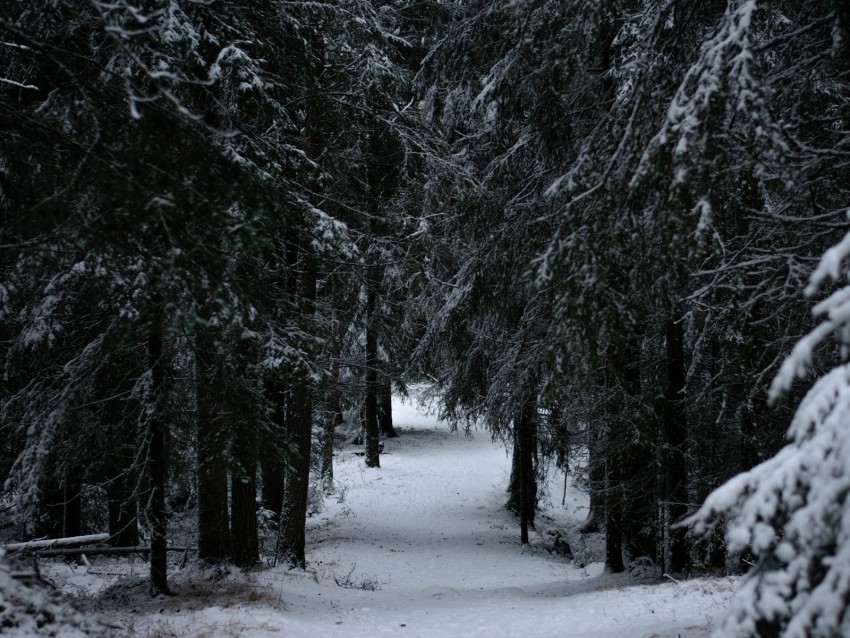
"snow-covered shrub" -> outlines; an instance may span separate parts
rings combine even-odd
[[[716,635],[726,637],[773,636],[796,638],[850,636],[850,364],[840,365],[817,381],[801,403],[788,432],[789,442],[775,457],[736,477],[710,495],[702,507],[689,521],[698,533],[705,532],[721,514],[728,518],[727,541],[731,551],[750,550],[757,562],[744,581]],[[795,378],[806,372],[816,345],[850,325],[850,286],[845,286],[814,307],[814,316],[823,317],[822,323],[799,342],[782,366],[770,390],[771,401],[790,387]],[[826,278],[838,279],[843,261],[850,253],[850,232],[843,241],[825,253],[806,290],[807,297],[815,293]]]
[[[109,636],[108,628],[85,616],[71,605],[59,592],[39,585],[29,586],[12,577],[12,572],[8,563],[4,561],[2,550],[0,550],[0,634],[15,636],[20,638],[35,637],[48,637],[79,638],[89,636]]]

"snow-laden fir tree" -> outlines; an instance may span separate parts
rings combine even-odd
[[[850,364],[844,362],[817,380],[801,403],[788,430],[789,442],[777,455],[745,473],[738,476],[711,494],[698,512],[689,520],[697,532],[706,532],[720,515],[728,519],[727,537],[730,551],[750,551],[757,562],[745,579],[716,635],[725,637],[778,636],[785,638],[834,637],[850,635],[850,428]],[[814,349],[832,335],[842,336],[842,359],[846,361],[850,323],[850,286],[845,285],[814,306],[813,313],[823,321],[797,344],[771,385],[770,395],[773,400],[789,388],[796,377],[805,375],[810,367]],[[807,297],[816,294],[827,279],[846,279],[850,273],[844,262],[850,254],[850,232],[842,241],[825,253],[806,290]]]

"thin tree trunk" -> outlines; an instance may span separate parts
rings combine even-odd
[[[256,468],[252,458],[253,452],[243,447],[237,454],[242,467],[231,474],[231,494],[232,500],[231,527],[230,531],[232,542],[231,556],[234,564],[241,567],[248,567],[259,563],[259,550],[256,507]]]
[[[239,421],[238,417],[230,424],[233,435],[233,464],[230,475],[231,508],[230,527],[231,548],[230,555],[235,565],[242,567],[249,567],[259,562],[259,544],[257,522],[257,486],[256,482],[257,464],[257,439],[256,430],[250,422]]]
[[[305,534],[311,443],[311,407],[306,388],[301,384],[295,391],[293,399],[293,414],[290,422],[289,437],[295,455],[286,473],[286,485],[283,516],[284,522],[281,538],[280,554],[293,566],[302,568],[306,566],[305,547]]]
[[[261,458],[262,496],[264,507],[275,514],[274,520],[280,525],[284,498],[285,472],[285,466],[282,459],[283,455],[283,443],[287,428],[288,399],[286,390],[280,382],[269,382],[266,388],[266,393],[274,407],[271,416],[271,431],[265,438],[262,447]]]
[[[220,401],[221,388],[216,385],[217,373],[215,363],[214,343],[206,328],[201,328],[198,333],[195,344],[197,441],[198,557],[204,561],[213,562],[225,560],[229,554],[230,544],[228,525],[228,499],[227,466],[223,453],[226,448],[225,431]]]
[[[636,468],[639,459],[650,453],[631,436],[636,427],[654,432],[656,428],[655,421],[642,415],[640,405],[640,341],[638,335],[631,334],[619,346],[608,351],[608,370],[614,373],[606,385],[609,393],[609,399],[605,408],[606,436],[604,441],[605,451],[606,568],[615,574],[624,570],[623,553],[624,546],[635,548],[641,546],[640,539],[635,537],[636,532],[645,537],[647,533],[642,529],[648,511],[651,523],[657,535],[654,512],[655,492],[649,489],[650,482],[642,481]]]
[[[148,344],[149,367],[151,375],[150,390],[150,397],[153,404],[149,421],[149,446],[147,462],[150,485],[148,516],[151,523],[151,590],[153,594],[161,593],[170,594],[167,578],[167,525],[165,496],[169,462],[168,439],[168,429],[162,414],[162,386],[165,375],[161,310],[158,299],[153,303],[152,323],[149,329]]]
[[[606,536],[605,553],[605,564],[606,570],[612,573],[619,573],[625,571],[622,552],[622,494],[621,481],[618,469],[619,460],[612,450],[606,460],[605,525]]]
[[[600,448],[599,434],[589,432],[588,451],[588,473],[589,509],[587,518],[580,529],[581,533],[594,533],[600,530],[605,517],[605,469],[604,456]]]
[[[521,460],[519,437],[519,429],[515,427],[512,436],[513,444],[511,456],[511,470],[507,492],[509,496],[504,508],[518,515],[520,514],[521,502]]]
[[[63,527],[63,536],[67,537],[78,536],[82,534],[82,516],[81,485],[79,480],[70,471],[66,477],[64,488]]]
[[[394,429],[392,413],[392,390],[391,381],[389,377],[385,375],[385,380],[381,382],[380,387],[378,416],[381,434],[388,438],[394,438],[398,437],[398,433]]]
[[[378,398],[379,388],[377,377],[379,363],[377,344],[377,316],[378,288],[381,279],[379,267],[374,265],[368,265],[367,271],[366,331],[365,376],[365,437],[366,441],[365,462],[367,467],[380,467],[380,430],[378,422]]]
[[[294,567],[306,567],[305,544],[305,533],[311,448],[312,422],[312,402],[306,380],[302,379],[297,382],[292,395],[292,410],[289,433],[295,456],[286,475],[286,492],[284,510],[285,522],[281,537],[281,553]],[[314,256],[308,252],[304,257],[305,265],[301,295],[306,315],[311,315],[315,310],[317,275],[317,267]]]
[[[524,545],[529,542],[528,529],[534,525],[534,514],[536,506],[536,479],[533,460],[535,443],[534,439],[532,406],[529,401],[523,405],[516,425],[518,432],[517,440],[519,452],[520,488],[520,515],[521,541]]]
[[[323,490],[327,493],[333,492],[333,462],[334,440],[337,423],[337,417],[339,413],[339,364],[335,362],[333,366],[332,377],[332,385],[322,430],[322,460],[321,471]]]
[[[688,488],[687,466],[685,459],[687,440],[687,431],[684,404],[685,374],[683,321],[670,318],[666,324],[667,384],[665,395],[664,428],[665,448],[664,461],[665,499],[668,523],[678,522],[687,514]],[[689,564],[689,549],[685,528],[669,529],[669,553],[666,568],[672,572],[684,572]]]

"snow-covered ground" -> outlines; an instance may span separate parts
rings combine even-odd
[[[67,590],[86,597],[89,609],[98,610],[116,634],[193,637],[207,636],[376,637],[384,636],[435,637],[489,636],[629,638],[675,636],[706,636],[737,585],[734,579],[691,580],[677,583],[602,574],[599,537],[581,537],[576,530],[586,515],[586,496],[569,487],[562,507],[563,474],[551,476],[549,505],[542,510],[530,547],[521,548],[517,522],[503,508],[511,460],[502,445],[492,442],[487,432],[455,433],[410,401],[394,400],[394,420],[401,437],[386,440],[380,469],[367,469],[353,447],[343,446],[335,460],[336,494],[326,498],[323,511],[309,520],[307,533],[308,571],[266,567],[244,573],[203,572],[193,566],[171,572],[176,597],[149,599],[144,580],[127,578],[128,568],[143,577],[147,567],[130,559],[93,560],[88,567],[55,562],[48,569],[51,580]],[[562,530],[574,551],[572,562],[548,552],[552,530]]]

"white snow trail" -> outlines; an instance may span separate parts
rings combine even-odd
[[[552,499],[545,499],[529,546],[521,547],[517,520],[504,509],[511,461],[506,449],[482,429],[464,436],[413,404],[395,399],[393,407],[399,438],[386,440],[379,470],[366,468],[356,446],[342,445],[335,458],[336,493],[325,498],[324,510],[307,521],[307,571],[268,567],[224,576],[189,570],[171,572],[178,597],[150,600],[144,576],[146,565],[130,563],[136,579],[117,586],[97,604],[112,626],[125,626],[124,635],[193,638],[207,637],[378,638],[399,636],[426,638],[649,638],[705,636],[734,590],[735,580],[718,579],[647,585],[630,584],[628,575],[606,576],[599,561],[601,536],[582,537],[576,530],[586,516],[587,496],[568,483],[566,506],[561,506],[563,474],[553,473],[550,482]],[[105,587],[94,569],[54,564],[51,578],[96,596]],[[576,556],[573,562],[547,553],[544,546],[548,529],[565,530]],[[113,561],[110,570],[129,563]]]

